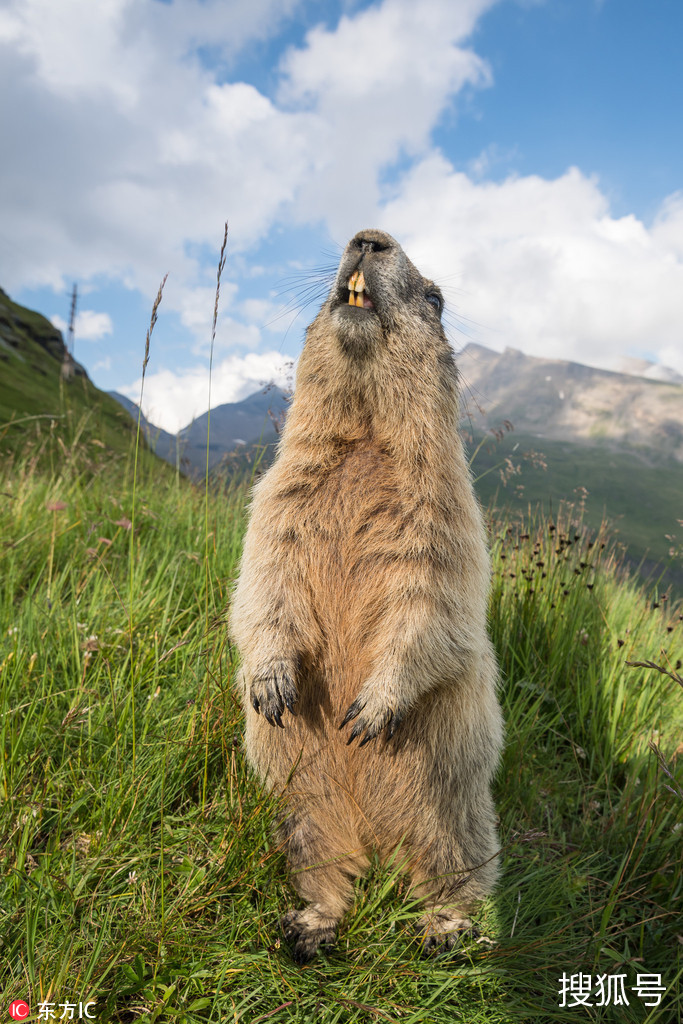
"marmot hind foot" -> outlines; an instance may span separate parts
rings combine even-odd
[[[315,914],[315,920],[311,922],[311,908],[305,910],[292,910],[283,917],[281,922],[285,938],[291,947],[293,959],[297,964],[302,965],[311,961],[321,946],[329,949],[335,946],[337,922],[331,919],[322,918],[319,914]]]
[[[481,934],[479,929],[468,917],[461,917],[447,913],[434,913],[422,918],[420,924],[423,930],[420,942],[422,955],[432,956],[453,949],[466,937],[476,938]]]

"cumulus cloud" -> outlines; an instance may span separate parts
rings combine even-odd
[[[248,42],[275,35],[282,23],[300,4],[300,0],[251,0],[248,5],[239,0],[173,0],[171,4],[133,0],[62,0],[57,4],[49,0],[7,0],[0,14],[0,43],[10,43],[19,52],[31,58],[37,76],[55,92],[72,97],[93,92],[110,94],[126,107],[136,105],[155,74],[162,70],[163,61],[170,65],[181,65],[190,58],[197,64],[199,48],[210,47],[215,61],[222,70]]]
[[[284,318],[291,312],[290,306],[274,302],[268,299],[246,299],[241,304],[241,309],[246,319],[266,330],[273,332],[280,332]]]
[[[146,375],[142,407],[145,415],[152,423],[174,434],[208,409],[209,375],[207,368],[197,367],[185,372],[176,373],[168,368]],[[292,364],[278,352],[270,351],[262,353],[249,353],[244,356],[231,355],[215,363],[211,379],[211,406],[215,407],[223,403],[239,401],[270,383],[286,388],[291,384]],[[134,384],[120,389],[124,395],[138,403],[142,381],[138,379]]]
[[[231,61],[247,43],[275,33],[302,0],[175,0],[171,3],[124,0],[5,0],[0,13],[0,94],[13,99],[0,106],[0,136],[12,141],[0,166],[0,280],[9,291],[40,284],[62,290],[67,282],[116,281],[153,299],[163,272],[171,272],[162,308],[176,313],[199,361],[209,353],[216,261],[207,274],[205,252],[217,253],[224,219],[230,218],[230,252],[250,255],[264,238],[298,225],[324,226],[339,244],[363,226],[377,224],[398,237],[418,266],[445,285],[454,313],[469,324],[468,336],[496,349],[511,344],[529,352],[608,365],[619,354],[648,351],[683,372],[679,305],[683,287],[683,192],[668,198],[649,227],[634,216],[614,218],[599,182],[575,167],[552,181],[535,176],[486,181],[492,165],[505,157],[492,144],[461,174],[432,145],[433,129],[466,91],[492,86],[492,70],[470,41],[479,20],[497,0],[384,0],[343,15],[331,27],[314,27],[274,70],[274,96],[231,77]],[[258,352],[277,309],[271,298],[243,298],[238,285],[248,274],[233,259],[222,282],[214,380],[215,403],[243,397],[276,372],[280,354]],[[173,431],[206,409],[206,370],[177,373],[169,368],[146,378],[147,408],[153,421]],[[114,326],[104,319],[76,323],[77,338],[106,338]],[[397,160],[409,169],[399,181],[386,174]],[[139,383],[123,390],[137,400]]]
[[[75,315],[74,332],[76,340],[98,341],[113,333],[113,325],[111,317],[108,313],[89,310],[82,310]],[[51,316],[51,322],[65,335],[68,328],[67,322],[59,315]]]
[[[117,0],[8,0],[0,15],[0,90],[14,99],[0,111],[1,137],[22,140],[1,168],[0,223],[12,246],[0,260],[0,277],[9,289],[41,284],[61,289],[66,279],[91,280],[99,274],[153,296],[165,270],[188,287],[202,284],[198,246],[216,246],[222,220],[229,217],[231,252],[247,251],[265,237],[277,221],[325,222],[342,237],[358,227],[358,216],[372,218],[378,200],[380,171],[404,151],[413,154],[425,148],[436,120],[462,87],[488,85],[491,76],[485,61],[461,44],[493,0],[427,0],[418,8],[407,0],[390,0],[342,18],[334,30],[313,29],[302,49],[288,52],[280,70],[281,86],[274,102],[249,83],[229,80],[229,60],[246,42],[273,33],[299,0],[255,0],[247,5],[234,0],[175,0],[173,4]],[[198,57],[201,48],[215,56],[211,65]],[[362,159],[353,158],[362,139]]]
[[[664,249],[670,251],[672,255],[679,259],[683,259],[683,191],[679,191],[670,196],[664,201],[659,210],[654,223],[652,233],[655,243]]]
[[[508,345],[536,355],[608,366],[627,351],[650,351],[675,368],[681,365],[682,333],[679,298],[683,293],[683,209],[678,196],[668,199],[651,229],[633,215],[614,218],[597,181],[573,167],[554,181],[532,176],[508,179],[500,183],[476,182],[458,171],[440,154],[432,154],[412,169],[402,181],[396,197],[382,208],[381,223],[398,236],[421,270],[444,282],[453,312],[467,319],[467,336],[453,336],[456,346],[469,338],[499,350]]]
[[[230,216],[232,250],[248,248],[269,230],[282,204],[290,200],[310,165],[315,116],[282,111],[250,84],[218,80],[193,53],[193,47],[229,48],[236,20],[243,39],[262,34],[295,4],[279,5],[261,0],[249,5],[185,0],[170,5],[129,0],[70,0],[56,5],[50,0],[12,0],[0,14],[0,91],[13,99],[0,109],[2,138],[21,139],[1,168],[0,215],[3,235],[14,243],[0,259],[0,275],[9,288],[46,284],[61,289],[66,278],[89,280],[100,274],[153,295],[164,270],[190,286],[200,278],[199,258],[190,247],[216,244],[222,220]]]
[[[413,156],[426,148],[437,120],[465,86],[480,87],[492,84],[489,65],[472,50],[462,46],[482,14],[493,5],[494,0],[463,0],[459,3],[427,0],[417,5],[411,0],[386,0],[381,4],[342,18],[333,31],[319,26],[308,33],[305,47],[288,51],[281,64],[283,76],[278,97],[283,106],[305,106],[319,117],[318,147],[315,156],[315,174],[299,197],[296,213],[301,220],[324,219],[334,237],[344,238],[371,221],[381,196],[380,170],[404,153]]]

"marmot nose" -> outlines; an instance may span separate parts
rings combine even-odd
[[[363,253],[380,252],[388,250],[397,247],[396,241],[388,234],[376,229],[366,229],[356,234],[351,242],[351,247],[359,250]]]

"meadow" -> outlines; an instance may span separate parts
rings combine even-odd
[[[232,686],[235,663],[225,631],[226,612],[243,536],[249,480],[226,487],[197,487],[142,451],[114,452],[82,425],[67,435],[40,419],[0,461],[0,724],[3,754],[0,773],[0,988],[5,1004],[25,998],[36,1021],[48,1003],[59,1020],[63,1004],[89,1003],[97,1021],[394,1022],[418,1024],[608,1021],[683,1021],[683,743],[683,611],[668,595],[646,590],[625,575],[605,533],[588,533],[577,508],[563,507],[552,520],[530,513],[511,519],[488,515],[494,569],[489,625],[500,658],[507,741],[495,788],[502,844],[500,885],[479,913],[480,936],[432,959],[422,957],[414,925],[418,915],[398,859],[357,884],[355,904],[343,922],[336,948],[303,969],[293,964],[278,921],[296,899],[287,881],[285,858],[269,832],[279,795],[268,795],[245,766],[242,714]]]

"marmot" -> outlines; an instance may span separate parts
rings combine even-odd
[[[458,431],[457,369],[441,323],[443,297],[437,285],[422,277],[390,234],[365,229],[348,242],[329,296],[308,331],[296,374],[296,386],[274,463],[254,488],[248,529],[230,615],[231,633],[241,657],[240,685],[246,716],[246,750],[249,761],[270,788],[283,793],[283,812],[278,825],[296,889],[307,905],[284,916],[283,928],[298,963],[311,959],[321,944],[333,944],[338,923],[352,900],[354,879],[365,872],[373,849],[385,861],[397,851],[425,905],[423,941],[426,949],[452,944],[455,934],[469,928],[472,904],[490,891],[496,879],[498,843],[490,786],[502,743],[502,720],[496,694],[497,665],[486,627],[489,566],[483,523]]]

